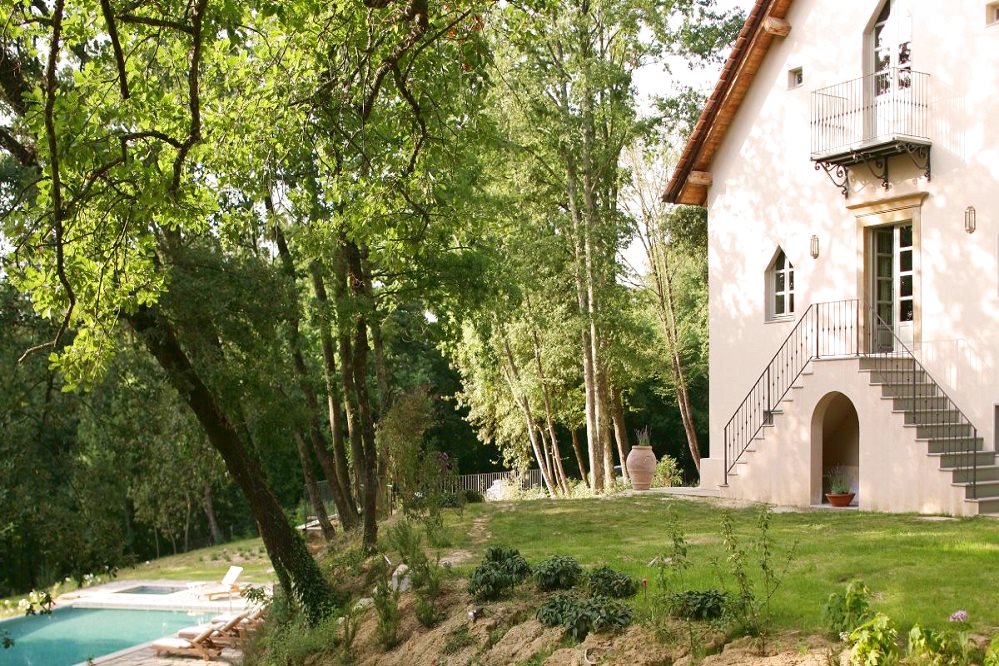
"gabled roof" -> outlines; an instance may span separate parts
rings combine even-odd
[[[717,149],[723,140],[773,40],[786,35],[790,28],[784,19],[793,0],[756,0],[725,64],[719,79],[688,140],[663,196],[667,202],[703,206],[711,183],[710,168]]]

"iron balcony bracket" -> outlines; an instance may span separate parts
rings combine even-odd
[[[840,189],[845,199],[849,197],[849,170],[843,165],[821,160],[815,160],[815,170],[823,170],[835,186]]]
[[[923,171],[923,175],[930,181],[932,175],[930,146],[916,143],[903,143],[902,147],[917,168]]]
[[[882,187],[886,190],[890,188],[888,161],[886,156],[881,158],[876,158],[866,161],[866,165],[873,176],[882,181]]]

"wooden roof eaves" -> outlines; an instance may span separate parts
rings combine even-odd
[[[707,196],[707,187],[688,184],[687,179],[692,170],[709,171],[715,152],[725,136],[731,122],[745,97],[758,69],[774,38],[763,30],[766,17],[784,18],[792,0],[757,0],[744,25],[715,87],[692,132],[662,198],[669,203],[680,203],[703,206]]]

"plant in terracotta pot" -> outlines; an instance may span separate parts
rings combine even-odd
[[[830,504],[836,507],[845,507],[849,505],[855,496],[850,487],[850,477],[847,468],[840,466],[834,466],[826,475],[829,485],[829,491],[825,495]]]
[[[633,490],[649,490],[656,468],[656,458],[651,445],[648,427],[636,431],[636,444],[628,454],[626,464]]]

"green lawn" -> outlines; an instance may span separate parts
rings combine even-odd
[[[906,628],[915,622],[937,628],[945,626],[949,615],[958,608],[968,610],[975,629],[991,634],[999,630],[999,609],[996,576],[999,571],[999,522],[986,519],[933,521],[919,516],[819,510],[773,515],[771,532],[780,548],[797,544],[791,569],[775,599],[776,621],[780,628],[814,630],[821,628],[821,609],[830,592],[841,591],[845,582],[857,577],[865,581],[875,594],[875,605]],[[455,546],[473,551],[478,558],[487,545],[500,544],[519,548],[531,563],[551,554],[575,555],[585,566],[608,565],[649,581],[651,594],[655,573],[648,562],[666,550],[667,536],[663,527],[668,511],[673,510],[686,534],[693,567],[687,574],[687,589],[701,589],[720,586],[713,560],[724,557],[720,523],[724,511],[731,511],[744,544],[756,535],[757,509],[726,510],[711,502],[654,495],[631,497],[470,505],[449,520]],[[477,537],[472,521],[486,519],[487,538]]]
[[[240,582],[262,583],[275,581],[275,577],[261,539],[255,538],[231,542],[221,545],[195,550],[179,555],[164,557],[118,571],[118,579],[161,579],[195,581],[205,581],[220,580],[232,564],[245,568],[240,577]]]

